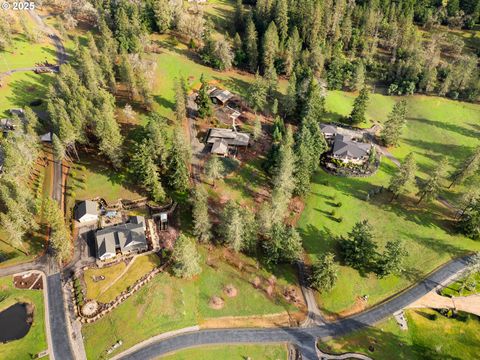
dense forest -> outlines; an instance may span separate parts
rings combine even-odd
[[[205,19],[200,6],[185,7],[182,2],[165,0],[151,0],[140,2],[100,0],[94,0],[93,4],[106,20],[115,35],[120,51],[137,52],[147,45],[147,33],[174,30],[186,38],[192,48],[197,49],[206,64],[223,70],[233,66],[272,78],[296,74],[298,79],[304,78],[301,73],[312,71],[316,77],[324,79],[329,89],[359,90],[365,83],[385,87],[390,95],[412,94],[416,92],[432,94],[470,101],[477,101],[480,94],[478,63],[478,49],[467,47],[463,39],[453,30],[475,29],[479,21],[480,0],[452,0],[448,1],[418,0],[373,0],[367,1],[329,0],[277,0],[237,1],[235,12],[231,23],[222,36],[214,36],[212,25]]]

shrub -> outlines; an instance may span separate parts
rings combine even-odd
[[[336,202],[336,207],[342,207],[343,206],[342,202],[338,202],[337,204]]]
[[[339,223],[343,222],[343,217],[340,217],[336,218],[336,221]]]

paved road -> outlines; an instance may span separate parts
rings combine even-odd
[[[61,277],[60,272],[47,277],[48,297],[49,306],[48,313],[50,325],[50,330],[53,346],[51,350],[54,359],[61,360],[73,360],[74,358],[71,347],[69,333],[69,329],[67,325],[66,311],[65,311],[63,294]]]
[[[372,325],[409,305],[452,277],[468,267],[468,256],[451,261],[427,277],[428,278],[413,286],[402,293],[369,310],[357,315],[336,322],[319,325],[308,328],[253,329],[227,329],[203,330],[177,336],[147,345],[121,359],[151,359],[170,352],[192,347],[213,344],[248,343],[261,343],[290,342],[298,346],[305,360],[318,359],[315,348],[315,343],[318,338],[323,339],[333,336],[340,336],[363,327]]]

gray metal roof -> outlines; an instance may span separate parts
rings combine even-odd
[[[210,97],[218,99],[220,102],[225,103],[230,100],[233,96],[233,94],[227,90],[215,89],[210,93]]]
[[[335,137],[333,149],[333,154],[338,157],[343,158],[361,158],[367,155],[371,148],[371,144],[364,143],[360,143],[352,140],[350,136],[338,134]]]
[[[227,141],[224,139],[216,139],[213,144],[212,148],[211,153],[223,155],[228,153],[228,141]]]
[[[333,125],[327,124],[320,124],[321,132],[324,134],[336,134],[337,132],[337,127]]]
[[[225,140],[228,145],[241,146],[248,146],[249,142],[250,136],[249,134],[240,132],[236,132],[231,129],[214,128],[210,130],[208,138],[207,143],[214,144],[219,140]]]
[[[122,252],[147,249],[147,243],[145,233],[145,220],[143,216],[132,216],[127,223],[113,226],[98,230],[96,234],[97,256],[101,257],[107,253],[111,253],[115,254],[116,249],[118,249]]]
[[[74,217],[78,220],[83,217],[83,216],[88,214],[93,215],[98,215],[98,209],[97,211],[98,206],[97,202],[92,201],[88,200],[86,200],[77,204],[76,212]]]

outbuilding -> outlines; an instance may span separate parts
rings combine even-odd
[[[81,223],[96,221],[98,220],[98,206],[97,202],[92,201],[88,200],[86,200],[77,204],[76,210],[75,213],[75,219]]]

